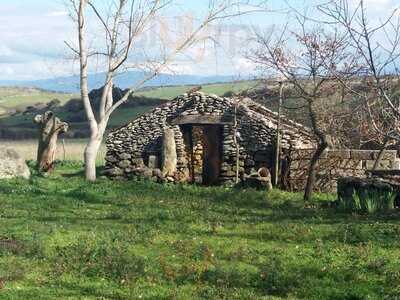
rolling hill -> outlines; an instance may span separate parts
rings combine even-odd
[[[77,114],[62,107],[71,99],[80,97],[77,93],[68,93],[52,92],[37,88],[15,87],[0,87],[0,139],[20,139],[33,138],[36,134],[36,128],[32,122],[32,118],[35,113],[36,108],[41,109],[57,98],[58,106],[53,108],[61,118],[70,122],[70,137],[85,137],[87,134],[87,123],[83,120],[74,120]],[[157,87],[148,87],[144,89],[136,94],[141,100],[139,105],[134,105],[118,109],[113,115],[109,124],[110,129],[120,126],[135,118],[139,115],[152,109],[157,101],[149,101],[148,105],[145,100],[153,100],[166,101],[170,100],[194,87],[194,85],[181,85],[179,86]],[[237,92],[251,88],[258,83],[255,81],[241,81],[237,82],[221,83],[203,85],[203,92],[222,95],[228,92]],[[29,107],[35,107],[30,111]]]
[[[0,116],[4,115],[11,111],[16,112],[14,111],[23,110],[28,106],[33,105],[37,103],[47,103],[55,99],[59,100],[62,105],[72,98],[78,95],[75,94],[48,91],[36,88],[18,87],[0,87]]]
[[[32,87],[47,90],[66,93],[79,93],[79,76],[69,76],[67,77],[60,77],[49,79],[29,81],[0,80],[0,86]],[[145,87],[173,86],[186,85],[194,85],[216,83],[224,83],[231,82],[238,78],[231,76],[219,76],[221,75],[211,76],[179,75],[174,74],[160,74],[160,75],[146,83]],[[115,80],[115,85],[123,89],[130,87],[136,83],[139,82],[148,75],[148,73],[139,71],[130,71],[117,76]],[[104,73],[94,73],[89,76],[89,88],[90,90],[101,87],[104,81],[105,75]]]

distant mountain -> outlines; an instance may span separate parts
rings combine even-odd
[[[75,93],[79,92],[79,76],[71,76],[67,77],[58,77],[53,79],[49,79],[29,81],[0,80],[0,86],[9,86],[32,87],[58,92],[71,93]],[[146,83],[143,87],[150,87],[176,85],[198,85],[212,83],[223,83],[230,82],[236,79],[234,76],[206,76],[182,75],[160,74],[160,75]],[[141,81],[146,77],[147,73],[138,71],[132,71],[119,75],[115,80],[115,85],[123,89],[127,88]],[[89,75],[89,89],[99,88],[104,81],[105,73],[97,73]]]

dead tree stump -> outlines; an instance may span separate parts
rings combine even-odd
[[[37,158],[37,167],[40,172],[49,172],[53,170],[56,151],[57,147],[57,143],[58,135],[61,133],[67,132],[68,128],[68,124],[62,121],[54,115],[54,113],[50,111],[46,111],[43,115],[36,115],[34,118],[34,123],[38,124],[39,130],[39,136]]]

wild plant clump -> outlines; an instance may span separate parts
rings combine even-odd
[[[350,178],[343,178],[338,181],[338,191],[339,209],[349,212],[357,212],[368,213],[385,212],[394,208],[394,204],[397,193],[395,192],[390,184],[380,181],[368,179]]]

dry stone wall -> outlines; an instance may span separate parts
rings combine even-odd
[[[317,167],[317,175],[316,190],[326,192],[336,192],[337,188],[337,179],[341,177],[356,177],[363,178],[367,177],[367,171],[372,169],[380,151],[368,150],[329,150],[324,153]],[[289,157],[289,189],[295,191],[303,190],[305,186],[307,177],[307,173],[311,157],[315,151],[311,149],[309,150],[297,150],[292,152]],[[385,151],[378,167],[379,170],[400,170],[400,160],[398,159],[396,150]]]

